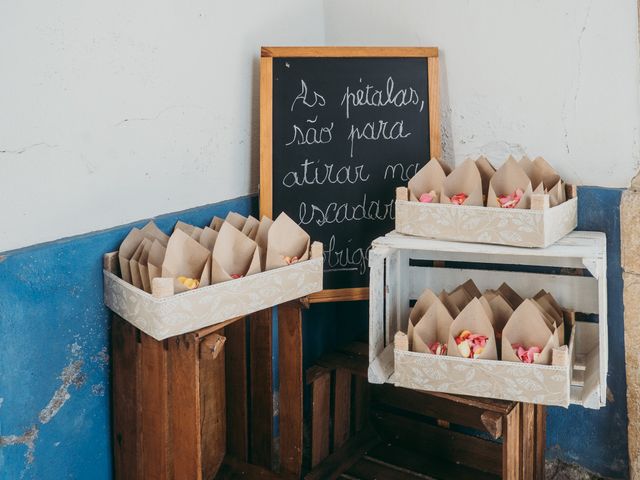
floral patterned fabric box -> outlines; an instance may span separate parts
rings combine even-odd
[[[577,198],[574,188],[567,188],[568,198],[565,202],[549,208],[548,195],[542,194],[532,195],[532,209],[507,209],[492,207],[458,205],[442,203],[424,203],[409,200],[407,187],[398,187],[396,194],[396,209],[395,228],[397,232],[410,235],[437,239],[527,247],[546,247],[554,243],[575,229],[577,225]]]

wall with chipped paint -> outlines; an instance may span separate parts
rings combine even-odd
[[[230,2],[192,1],[114,1],[94,4],[76,0],[62,3],[29,1],[0,3],[0,62],[2,66],[0,102],[0,251],[127,223],[137,219],[257,192],[258,177],[257,162],[258,150],[257,105],[259,47],[263,44],[321,44],[323,40],[322,3],[311,0],[291,0]]]
[[[534,1],[500,0],[477,1],[463,0],[406,0],[395,2],[380,0],[325,0],[325,32],[327,44],[406,45],[434,45],[440,47],[441,73],[441,108],[445,160],[460,162],[470,155],[484,154],[498,163],[509,155],[545,156],[564,177],[577,184],[626,187],[640,166],[640,129],[638,15],[636,0],[540,0]]]
[[[131,228],[143,226],[143,222],[5,253],[0,258],[0,468],[0,480],[31,479],[37,480],[74,478],[98,480],[111,478],[110,408],[109,389],[109,316],[102,300],[102,254],[116,249]],[[242,198],[156,218],[156,224],[168,233],[178,219],[203,227],[215,215],[224,217],[230,210],[246,214],[258,210],[255,196]]]

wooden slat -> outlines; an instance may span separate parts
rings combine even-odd
[[[443,161],[441,147],[440,113],[439,74],[439,60],[437,55],[427,59],[428,81],[429,113],[430,147],[431,158],[437,158]]]
[[[279,396],[280,454],[280,470],[288,474],[299,476],[302,468],[303,427],[303,377],[302,354],[302,329],[301,306],[300,302],[290,302],[278,307]]]
[[[335,289],[328,289],[309,295],[309,303],[341,302],[339,301],[360,301],[369,300],[369,291],[368,287],[359,287],[355,288]]]
[[[171,478],[190,478],[198,480],[202,478],[201,464],[202,458],[200,419],[199,363],[198,352],[199,348],[194,335],[186,334],[168,340],[169,372],[169,409],[171,413],[169,417],[173,474]]]
[[[521,404],[517,404],[515,408],[507,415],[503,427],[502,464],[502,475],[504,480],[515,480],[519,478],[520,472],[520,457],[521,453],[520,438],[520,414]]]
[[[248,404],[247,375],[246,322],[244,318],[226,327],[224,331],[226,336],[225,351],[226,387],[227,413],[227,453],[242,462],[248,461]]]
[[[111,334],[112,342],[112,388],[113,410],[113,443],[114,477],[123,480],[142,478],[142,463],[137,461],[140,455],[140,424],[137,413],[138,396],[140,392],[138,385],[138,372],[139,366],[138,345],[135,327],[113,313]]]
[[[354,376],[353,381],[354,388],[353,395],[353,428],[354,432],[360,432],[368,423],[370,396],[370,390],[368,380],[362,377]]]
[[[398,414],[376,410],[375,409],[371,417],[375,429],[386,441],[393,441],[404,447],[423,451],[427,454],[455,463],[460,463],[479,470],[494,474],[500,474],[502,468],[501,447],[498,443],[427,424]]]
[[[521,411],[520,420],[520,436],[521,452],[522,452],[520,469],[521,471],[521,478],[528,479],[533,479],[535,470],[535,404],[523,403],[520,406]]]
[[[476,405],[471,405],[459,402],[455,402],[443,397],[426,392],[416,391],[387,384],[372,386],[372,401],[379,405],[384,405],[422,415],[435,418],[456,424],[488,432],[495,438],[499,438],[502,433],[502,414],[481,408]]]
[[[259,200],[260,218],[265,215],[269,217],[273,217],[272,206],[273,206],[272,185],[272,133],[273,129],[272,125],[273,105],[273,63],[272,58],[260,58],[260,179]]]
[[[325,370],[323,374],[314,380],[311,387],[312,404],[311,421],[311,465],[312,469],[329,455],[330,435],[329,437],[331,379],[330,372]]]
[[[370,429],[366,429],[352,438],[340,449],[334,452],[324,461],[314,468],[305,476],[305,480],[331,480],[336,478],[343,472],[356,462],[368,450],[380,442],[374,431]]]
[[[142,453],[137,460],[142,462],[143,473],[141,478],[165,479],[170,478],[169,432],[167,352],[164,347],[164,342],[158,341],[141,332],[141,380],[139,384],[141,390],[139,408],[142,430]]]
[[[272,461],[273,404],[272,380],[272,309],[267,309],[249,315],[250,343],[250,423],[251,427],[250,436],[250,462],[270,469]]]
[[[351,380],[352,376],[350,372],[340,368],[335,371],[334,400],[334,406],[333,419],[334,423],[333,444],[333,451],[335,451],[343,445],[349,437],[350,433],[351,405]]]
[[[534,478],[537,480],[543,480],[545,473],[545,459],[546,437],[546,407],[543,405],[535,405],[535,457]]]
[[[413,450],[404,448],[394,444],[389,444],[385,442],[378,445],[369,450],[365,458],[382,465],[389,465],[417,473],[423,478],[430,478],[464,480],[499,480],[500,474],[492,474],[473,469],[461,464],[452,463],[445,461],[441,458],[429,456],[421,452],[417,452]]]
[[[214,478],[224,458],[226,449],[226,425],[225,362],[225,347],[218,335],[225,332],[220,331],[200,340],[199,349],[199,360],[200,370],[199,374],[200,390],[201,414],[200,421],[202,440],[202,475],[205,480]],[[176,477],[176,479],[187,477]]]
[[[438,47],[377,47],[373,46],[343,47],[325,47],[321,46],[313,47],[276,47],[266,46],[261,48],[261,57],[419,57],[438,57]]]

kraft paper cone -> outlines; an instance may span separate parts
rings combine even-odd
[[[488,192],[488,186],[491,178],[496,171],[487,158],[481,155],[475,162],[481,177],[482,187],[483,196],[486,197]]]
[[[139,261],[145,248],[148,248],[152,242],[148,239],[144,238],[136,250],[129,262],[130,270],[132,281],[131,283],[136,287],[143,290],[143,285],[142,280],[141,273],[139,265]]]
[[[152,246],[155,241],[159,243],[158,239],[153,241],[149,240],[146,244],[138,261],[138,266],[139,268],[142,285],[143,290],[148,293],[151,293],[151,286],[149,278],[148,267],[148,259]]]
[[[266,259],[268,239],[268,233],[273,223],[273,220],[266,216],[263,216],[258,227],[255,240],[258,246],[259,250],[261,269],[261,271],[266,271]]]
[[[474,298],[469,292],[460,286],[448,294],[448,298],[456,307],[458,311],[462,311],[467,304]]]
[[[202,232],[200,236],[199,243],[210,251],[212,251],[214,247],[218,234],[218,232],[208,227],[205,227]]]
[[[451,324],[448,339],[448,355],[452,356],[461,357],[458,347],[455,341],[455,337],[459,335],[464,330],[469,330],[471,333],[484,335],[488,337],[484,351],[476,358],[493,360],[497,360],[497,353],[496,344],[493,327],[479,299],[473,298],[469,303],[460,313]]]
[[[439,300],[443,303],[449,312],[451,316],[455,318],[460,313],[460,309],[456,305],[449,297],[449,294],[443,289],[438,296]]]
[[[162,232],[153,221],[150,221],[141,229],[142,233],[152,242],[157,239],[165,248],[169,240],[169,236]]]
[[[506,300],[500,294],[496,294],[488,300],[487,300],[492,312],[492,321],[495,333],[496,333],[496,338],[500,338],[504,327],[510,318],[514,311]],[[486,299],[488,297],[482,297]]]
[[[565,334],[563,310],[557,310],[556,307],[557,304],[553,298],[548,292],[544,295],[533,299],[535,303],[553,322],[553,326],[558,332],[558,338],[561,346],[564,344]]]
[[[129,262],[145,236],[140,229],[133,228],[125,238],[120,246],[118,255],[122,280],[132,284],[130,265]]]
[[[448,344],[448,338],[449,332],[453,319],[443,304],[434,295],[434,302],[425,313],[415,326],[413,330],[413,339],[410,339],[410,350],[423,353],[432,353],[429,346],[438,341],[442,345]]]
[[[535,169],[533,163],[528,156],[524,155],[518,162],[518,164],[526,174],[529,178],[531,182],[532,188],[534,191],[538,187],[539,181],[536,181]]]
[[[409,340],[410,349],[413,336],[413,329],[418,322],[426,313],[429,308],[437,301],[441,303],[433,292],[429,289],[425,289],[425,290],[416,301],[410,313],[409,318],[407,332],[407,336]]]
[[[217,232],[219,232],[219,231],[221,227],[224,222],[224,219],[214,216],[210,224],[210,228]]]
[[[409,198],[412,201],[419,201],[420,195],[434,191],[437,197],[433,199],[432,203],[438,203],[439,199],[439,195],[442,189],[446,176],[445,172],[440,162],[433,157],[429,162],[416,173],[408,182]]]
[[[147,261],[148,278],[149,286],[153,286],[153,279],[162,277],[162,266],[166,253],[166,248],[156,239],[152,244],[149,253]],[[150,287],[149,293],[151,293],[151,289]]]
[[[292,257],[297,257],[299,261],[304,261],[309,259],[310,236],[301,228],[288,216],[283,211],[273,223],[269,229],[267,236],[266,270],[283,267],[289,265],[285,260],[285,256]]]
[[[249,216],[246,220],[244,225],[241,231],[247,236],[251,239],[255,241],[260,223],[255,217]]]
[[[176,229],[182,231],[188,235],[195,240],[199,242],[203,229],[186,223],[178,220],[174,228],[174,233]]]
[[[483,295],[482,294],[472,279],[469,279],[458,287],[457,286],[456,290],[461,288],[465,290],[472,298],[479,298]]]
[[[514,158],[511,155],[506,162],[499,168],[490,180],[487,201],[487,207],[500,207],[497,197],[500,195],[509,195],[519,188],[523,191],[523,196],[514,208],[521,209],[530,208],[530,198],[532,191],[531,181],[529,177]]]
[[[247,218],[240,214],[235,212],[229,212],[225,219],[225,222],[229,223],[241,232],[246,222]]]
[[[502,360],[522,363],[512,348],[512,344],[521,344],[525,348],[529,348],[533,346],[537,346],[541,348],[541,352],[533,363],[547,365],[551,363],[552,350],[559,347],[558,337],[557,331],[553,332],[548,328],[547,324],[543,318],[540,310],[531,299],[526,299],[522,303],[514,312],[504,328],[502,336]]]
[[[509,286],[505,282],[496,290],[509,304],[514,311],[523,301],[522,297],[521,297]]]
[[[467,199],[461,205],[484,206],[482,195],[482,182],[480,173],[475,163],[472,159],[468,159],[456,168],[448,175],[444,181],[440,199],[440,203],[451,203],[451,196],[461,193],[468,195]]]
[[[550,206],[552,207],[564,202],[566,198],[564,183],[558,174],[549,163],[541,157],[537,157],[532,163],[533,167],[533,173],[536,183],[543,186],[544,192],[549,194]]]
[[[482,297],[479,297],[478,299],[487,317],[493,326],[494,323],[493,314],[493,312],[486,298]],[[495,333],[495,328],[494,331]]]
[[[210,284],[210,274],[209,269],[211,255],[208,249],[199,244],[195,239],[191,237],[180,228],[176,228],[171,236],[167,246],[165,257],[162,267],[162,277],[174,279],[174,288],[176,293],[183,292],[189,290],[186,286],[177,280],[180,275],[188,278],[198,279],[200,283],[200,287],[206,286]]]
[[[211,276],[213,284],[233,280],[232,275],[237,275],[246,276],[260,272],[260,262],[257,244],[229,223],[225,221],[221,228],[213,250],[211,266]]]

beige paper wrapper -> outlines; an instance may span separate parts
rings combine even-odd
[[[157,240],[153,240],[155,241],[148,240],[148,242],[144,248],[138,262],[138,265],[140,272],[141,281],[143,286],[143,290],[148,293],[151,293],[151,286],[149,278],[148,267],[148,260],[150,252],[154,242],[161,243]]]
[[[561,178],[552,166],[541,157],[537,157],[532,163],[533,167],[533,174],[535,178],[535,182],[539,185],[543,185],[544,193],[549,193],[550,206],[552,207],[564,202],[566,198],[564,183]]]
[[[211,255],[208,249],[201,245],[180,228],[176,228],[171,236],[167,246],[165,257],[162,267],[162,278],[174,278],[174,292],[179,293],[190,290],[176,279],[180,276],[196,279],[200,281],[200,288],[210,284],[210,261]]]
[[[229,223],[241,232],[246,222],[247,218],[240,214],[235,212],[229,212],[225,218],[225,222]]]
[[[497,291],[509,304],[514,311],[517,307],[523,302],[522,296],[521,298],[510,286],[503,282],[497,290]]]
[[[412,351],[424,353],[432,353],[428,346],[437,341],[444,345],[448,343],[448,338],[449,332],[453,319],[443,304],[434,295],[434,302],[428,309],[415,326],[413,330],[413,337],[410,341]]]
[[[199,243],[210,251],[212,251],[214,247],[218,234],[218,232],[208,227],[205,227],[202,232],[200,236]]]
[[[547,323],[552,322],[552,327],[558,331],[558,336],[559,344],[563,346],[565,337],[564,318],[562,311],[557,311],[553,303],[555,301],[548,292],[546,295],[532,300],[540,309],[546,315]],[[550,296],[552,300],[549,299]]]
[[[488,193],[488,188],[490,180],[496,170],[486,157],[481,156],[475,160],[476,165],[480,174],[482,183],[482,188],[483,196],[486,197]]]
[[[148,258],[147,263],[148,275],[149,279],[148,279],[150,288],[149,293],[151,293],[151,286],[153,283],[153,279],[162,277],[162,266],[166,253],[166,248],[156,239],[152,244],[150,249]]]
[[[269,229],[267,236],[266,270],[270,270],[288,265],[284,258],[285,256],[294,257],[298,257],[298,261],[304,261],[309,259],[310,236],[301,228],[287,215],[283,212],[278,216]]]
[[[246,235],[251,239],[255,241],[260,223],[254,216],[248,216],[242,229],[242,233]]]
[[[439,299],[447,309],[452,317],[456,317],[460,314],[460,310],[454,302],[450,298],[448,293],[444,289],[438,296]]]
[[[210,228],[217,232],[219,232],[219,231],[221,227],[224,222],[224,219],[214,216],[210,224]]]
[[[460,288],[464,289],[470,296],[474,298],[478,298],[482,297],[482,294],[472,279],[469,279],[458,287],[457,286],[456,290]]]
[[[557,330],[552,332],[545,321],[539,308],[530,299],[526,299],[522,303],[514,312],[504,328],[502,336],[502,360],[522,363],[512,348],[512,344],[516,343],[522,344],[524,348],[529,348],[533,346],[539,346],[542,350],[537,359],[532,363],[547,365],[551,363],[552,350],[559,347],[558,336]]]
[[[409,346],[411,349],[413,334],[413,329],[418,322],[426,313],[430,306],[434,304],[437,301],[441,303],[436,295],[429,289],[425,289],[425,290],[416,301],[410,313],[407,330],[407,335],[409,342]]]
[[[474,297],[465,289],[461,285],[454,290],[448,294],[449,301],[453,303],[458,311],[462,311],[466,306]]]
[[[256,235],[255,240],[258,246],[259,250],[260,259],[261,271],[266,271],[266,260],[268,240],[268,233],[271,227],[274,222],[268,216],[263,216],[260,221]]]
[[[496,333],[496,339],[500,337],[504,328],[514,311],[506,300],[500,294],[496,294],[487,300],[492,312],[492,321],[495,333]],[[482,297],[486,299],[488,297]]]
[[[540,182],[536,180],[535,169],[533,163],[528,156],[524,155],[518,162],[518,164],[527,175],[531,181],[532,189],[535,190]]]
[[[188,235],[195,240],[199,242],[203,229],[186,223],[178,220],[174,228],[174,233],[176,229],[177,229],[182,231]]]
[[[446,174],[440,162],[433,157],[429,162],[416,173],[408,182],[409,196],[409,200],[417,202],[422,194],[433,191],[437,194],[432,203],[438,203],[439,199],[439,195],[442,190],[443,184],[446,178]]]
[[[145,248],[149,248],[152,242],[148,238],[144,238],[136,250],[129,262],[132,283],[136,288],[143,289],[143,284],[139,265],[139,261]]]
[[[531,182],[528,176],[515,159],[511,155],[507,160],[496,172],[490,180],[487,201],[487,207],[500,207],[497,197],[502,194],[510,195],[519,187],[524,193],[518,204],[513,208],[524,209],[530,208],[530,197],[532,193],[532,189]]]
[[[225,221],[220,230],[213,250],[211,268],[211,276],[213,284],[233,280],[232,275],[236,274],[246,276],[260,272],[260,260],[257,244],[229,223]]]
[[[153,221],[149,221],[141,230],[147,239],[148,238],[152,243],[154,240],[158,240],[165,248],[169,240],[169,236],[162,232]]]
[[[128,283],[132,283],[132,280],[129,262],[140,244],[145,237],[144,233],[139,229],[133,228],[125,238],[120,246],[118,255],[122,279]]]
[[[482,189],[482,182],[480,174],[475,162],[470,158],[456,168],[448,175],[444,181],[440,199],[440,203],[451,203],[450,197],[459,193],[464,193],[468,195],[467,199],[461,205],[483,206]]]
[[[464,330],[469,330],[471,333],[484,335],[488,337],[485,348],[478,358],[482,359],[497,360],[497,350],[493,327],[479,299],[473,298],[469,303],[460,313],[451,324],[448,339],[448,355],[452,356],[461,357],[458,347],[455,341],[455,337],[459,335]]]

